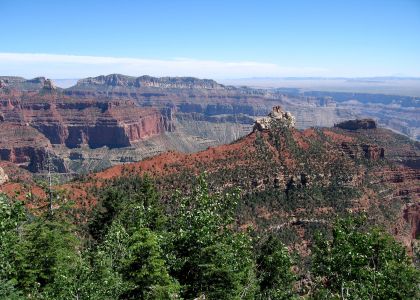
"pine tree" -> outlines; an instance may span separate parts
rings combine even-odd
[[[293,291],[293,285],[297,277],[293,274],[292,269],[293,264],[287,248],[281,243],[279,239],[273,236],[269,236],[267,240],[263,244],[260,250],[257,258],[258,276],[260,287],[260,291],[259,298],[269,300],[292,299],[295,297]]]

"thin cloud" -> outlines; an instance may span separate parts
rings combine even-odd
[[[118,73],[135,76],[145,75],[160,76],[193,76],[203,78],[229,78],[262,77],[301,76],[321,76],[328,75],[328,70],[323,68],[301,67],[284,67],[271,63],[265,63],[250,61],[228,62],[213,60],[201,60],[185,58],[177,58],[169,60],[91,56],[64,55],[58,54],[24,53],[0,53],[0,75],[7,75],[22,76],[28,78],[39,76],[45,76],[49,78],[79,78],[114,73]]]

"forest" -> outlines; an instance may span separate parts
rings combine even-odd
[[[355,215],[339,218],[331,222],[328,232],[315,232],[309,257],[303,258],[289,250],[277,236],[268,231],[258,232],[250,228],[241,231],[235,223],[235,213],[242,200],[238,188],[226,192],[212,192],[203,174],[189,192],[177,191],[165,203],[150,177],[128,176],[114,179],[97,191],[98,205],[90,211],[83,223],[72,203],[63,203],[51,210],[45,209],[37,210],[25,208],[23,202],[0,194],[0,299],[240,299],[419,299],[420,273],[402,245],[382,229],[367,224],[365,215]]]

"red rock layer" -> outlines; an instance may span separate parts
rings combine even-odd
[[[48,156],[47,151],[51,150],[51,145],[47,138],[40,133],[35,129],[29,126],[4,122],[0,122],[0,160],[8,161],[26,168],[31,171],[36,172],[46,168]],[[55,172],[65,172],[66,169],[61,159],[58,158],[51,154],[51,160],[55,168]]]
[[[63,144],[71,148],[86,144],[93,148],[105,146],[111,147],[120,147],[129,146],[133,142],[168,131],[172,131],[171,114],[170,110],[162,110],[150,108],[139,108],[132,101],[124,100],[120,101],[116,100],[109,101],[101,100],[78,100],[55,93],[44,94],[28,93],[16,93],[12,94],[0,94],[0,120],[7,123],[26,124],[36,128],[48,138],[52,144]]]
[[[411,228],[411,234],[413,239],[418,239],[420,235],[420,203],[416,203],[407,207],[404,211],[404,217],[406,221],[410,224]]]

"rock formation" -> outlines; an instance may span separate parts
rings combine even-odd
[[[139,108],[130,100],[99,100],[87,99],[79,100],[63,96],[59,94],[33,94],[29,95],[24,93],[16,96],[0,95],[0,112],[3,122],[29,125],[37,129],[49,139],[52,144],[61,144],[71,148],[87,145],[92,148],[107,146],[111,148],[130,146],[133,142],[174,129],[171,120],[171,112],[167,109]],[[44,88],[51,90],[55,90],[50,81]]]
[[[0,185],[4,184],[5,183],[9,180],[8,175],[4,172],[3,168],[0,167]]]
[[[327,95],[308,95],[304,93],[285,91],[281,89],[259,89],[255,88],[226,86],[211,80],[188,77],[166,77],[158,78],[147,76],[135,77],[114,74],[79,80],[75,86],[65,89],[55,88],[52,81],[41,77],[29,80],[17,77],[0,77],[0,121],[32,126],[48,137],[51,143],[61,147],[54,147],[64,159],[69,159],[71,149],[84,149],[82,155],[85,165],[89,166],[91,161],[108,161],[102,168],[124,161],[138,160],[148,156],[170,150],[189,152],[201,150],[214,145],[230,143],[252,131],[254,120],[261,116],[271,115],[258,121],[255,126],[262,130],[268,127],[271,121],[290,127],[302,128],[331,126],[343,120],[357,118],[359,113],[354,113],[350,106],[339,107],[335,98]],[[384,153],[372,143],[366,141],[357,145],[347,142],[350,155],[375,159],[382,157]],[[400,159],[405,161],[407,165],[418,166],[420,161],[416,155],[409,153]],[[411,107],[406,107],[411,116],[406,120],[417,119],[415,112]],[[282,110],[272,111],[272,107],[280,106],[286,111],[291,111],[290,116]],[[400,105],[416,105],[416,101],[404,100]],[[406,118],[407,114],[401,108],[398,112],[399,118]],[[366,129],[374,126],[369,120],[365,125],[356,125]],[[372,109],[370,115],[376,118],[373,110],[378,108],[366,106],[366,109]],[[109,148],[117,149],[110,156]],[[356,129],[345,134],[358,133]],[[386,152],[387,156],[400,154]],[[153,142],[145,142],[154,136]],[[414,126],[416,122],[406,121]],[[391,111],[387,108],[384,114]],[[413,132],[405,133],[412,136]]]
[[[358,119],[354,120],[350,120],[339,123],[334,125],[336,127],[343,129],[349,130],[368,129],[376,129],[377,127],[375,120],[371,119]]]
[[[49,79],[46,79],[44,82],[44,84],[43,89],[49,91],[56,90],[57,88],[53,82]]]
[[[175,119],[179,116],[184,119],[191,118],[193,113],[200,114],[202,119],[211,116],[230,115],[235,117],[241,114],[255,118],[267,115],[273,106],[281,105],[285,110],[289,111],[297,118],[296,127],[300,129],[311,127],[330,127],[345,120],[353,119],[365,116],[375,119],[382,126],[386,126],[403,134],[415,139],[420,139],[420,133],[418,116],[419,101],[418,97],[376,94],[298,91],[298,89],[260,89],[256,88],[227,86],[208,79],[200,79],[189,77],[163,77],[159,78],[148,76],[134,77],[117,74],[82,79],[74,86],[61,90],[64,94],[81,98],[96,99],[103,98],[116,100],[129,99],[142,107],[173,108]],[[5,77],[0,77],[6,87],[26,91],[36,91],[45,90],[44,86],[46,79],[41,77],[29,80],[17,77]],[[373,123],[362,125],[355,125],[372,129]],[[218,123],[217,119],[212,119],[213,123]]]
[[[393,154],[395,145],[406,151],[419,153],[418,145],[388,130],[386,145],[376,145],[376,141],[385,136],[383,130],[345,131],[339,128],[308,129],[302,132],[292,128],[281,130],[270,130],[255,131],[233,143],[216,147],[211,147],[204,151],[191,154],[170,152],[136,163],[116,166],[93,175],[86,182],[72,183],[70,194],[79,194],[92,184],[106,183],[108,179],[129,174],[149,175],[157,179],[158,187],[164,196],[170,197],[175,186],[188,190],[198,173],[206,171],[210,187],[215,191],[239,187],[243,196],[238,213],[237,226],[252,225],[255,230],[275,230],[288,225],[287,232],[293,235],[297,226],[306,233],[299,238],[311,238],[314,230],[325,224],[329,225],[336,216],[356,212],[368,212],[369,218],[377,221],[409,246],[413,236],[418,234],[418,208],[413,207],[403,213],[405,208],[417,204],[420,193],[420,171],[408,168],[388,154],[381,160],[381,152]],[[281,116],[280,121],[286,113],[276,108],[271,116]],[[347,155],[343,149],[344,140],[351,151],[352,155]]]
[[[38,172],[46,169],[46,166],[49,158],[52,163],[56,172],[63,173],[68,171],[62,160],[53,153],[51,145],[47,138],[35,129],[29,126],[3,122],[0,125],[0,160],[8,161],[23,167],[32,172]]]
[[[272,110],[268,115],[268,117],[266,117],[260,118],[256,120],[254,126],[254,130],[258,130],[260,131],[270,129],[270,127],[274,125],[274,124],[279,126],[282,127],[290,128],[294,128],[296,124],[295,117],[289,112],[284,112],[280,106],[275,106]]]
[[[21,77],[7,76],[0,76],[0,88],[6,88],[19,91],[32,92],[36,92],[40,91],[44,89],[48,90],[57,89],[51,80],[44,77],[39,77],[32,79],[28,80]]]
[[[344,152],[350,156],[351,158],[356,159],[365,158],[371,160],[375,160],[386,157],[385,156],[385,151],[383,147],[379,147],[378,145],[370,144],[357,144],[345,142],[342,142],[341,146]]]
[[[411,235],[413,239],[417,239],[420,235],[420,202],[416,203],[408,206],[404,211],[404,217],[406,221],[410,224],[411,230]]]
[[[110,74],[112,75],[93,77],[79,80],[77,84],[77,89],[90,89],[91,85],[96,86],[131,87],[135,88],[146,87],[151,87],[167,89],[224,89],[224,86],[213,80],[207,79],[200,79],[192,77],[161,77],[159,78],[148,76],[135,77],[118,74]]]

